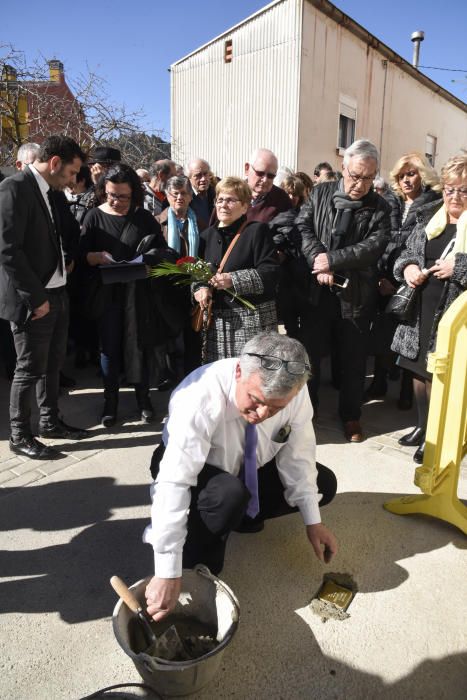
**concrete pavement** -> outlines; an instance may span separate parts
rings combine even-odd
[[[414,414],[395,409],[396,385],[390,382],[390,396],[384,401],[365,406],[363,422],[369,439],[357,446],[345,443],[335,414],[336,394],[329,384],[323,385],[323,404],[317,424],[318,459],[335,470],[340,487],[335,501],[322,511],[323,520],[338,536],[340,551],[330,566],[320,565],[313,556],[298,515],[267,522],[264,532],[254,535],[233,534],[229,540],[227,561],[222,577],[240,598],[241,618],[238,632],[223,656],[222,669],[214,681],[194,697],[199,700],[248,699],[318,700],[407,697],[411,700],[459,699],[467,696],[467,645],[465,618],[467,567],[466,540],[460,531],[442,522],[418,516],[397,517],[383,510],[382,503],[393,496],[419,492],[413,483],[412,449],[398,447],[397,437],[414,422]],[[60,443],[67,458],[47,463],[12,457],[7,444],[8,382],[0,379],[0,577],[0,698],[7,700],[76,700],[112,683],[140,681],[137,671],[115,641],[110,620],[116,597],[107,581],[115,573],[130,583],[152,573],[151,549],[140,540],[149,516],[149,458],[160,437],[160,425],[144,426],[138,421],[132,391],[124,390],[121,403],[122,422],[110,432],[97,425],[103,395],[94,369],[73,371],[78,380],[77,390],[63,397],[62,408],[67,422],[92,429],[92,437],[78,443]],[[328,570],[351,575],[359,588],[346,620],[322,622],[308,606]],[[164,415],[168,396],[152,392],[160,418]],[[127,697],[153,697],[144,691],[133,690]],[[465,472],[458,493],[467,497]]]

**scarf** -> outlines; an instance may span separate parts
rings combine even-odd
[[[190,207],[188,209],[187,215],[188,225],[188,255],[190,256],[197,257],[199,241],[199,235],[196,216]],[[180,235],[177,224],[177,219],[171,206],[168,211],[168,216],[167,220],[168,224],[168,245],[179,253],[181,252],[181,246]]]
[[[435,213],[426,226],[425,230],[428,240],[432,240],[441,234],[448,224],[448,216],[445,204]],[[448,259],[458,253],[467,253],[467,211],[464,211],[456,224],[456,235],[453,250],[447,256]]]
[[[352,223],[355,211],[362,207],[362,200],[352,200],[343,190],[343,179],[339,183],[339,187],[332,196],[333,204],[336,210],[336,215],[334,220],[334,224],[331,237],[332,249],[336,250],[344,246],[344,239]]]

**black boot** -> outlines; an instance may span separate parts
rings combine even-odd
[[[102,413],[102,417],[101,422],[104,427],[109,428],[115,425],[117,418],[118,396],[118,392],[111,392],[106,390],[104,393],[104,405]]]

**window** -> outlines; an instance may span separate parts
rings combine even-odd
[[[339,102],[339,113],[338,136],[338,152],[340,153],[350,146],[355,139],[355,133],[357,110],[357,102],[352,98],[344,95],[340,95]]]
[[[435,164],[436,150],[437,142],[437,138],[428,134],[426,137],[425,154],[426,157],[433,167]]]
[[[233,54],[233,43],[231,39],[230,40],[226,40],[224,46],[224,62],[226,63],[230,63],[232,62]]]

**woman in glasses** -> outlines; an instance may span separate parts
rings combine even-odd
[[[394,275],[397,281],[405,280],[410,287],[422,287],[415,320],[398,324],[391,349],[400,355],[398,362],[400,366],[413,372],[414,391],[418,415],[417,427],[398,441],[402,445],[419,445],[413,460],[418,463],[423,463],[424,442],[431,386],[431,375],[427,370],[427,354],[434,349],[439,321],[452,302],[467,288],[467,155],[463,153],[450,159],[442,169],[441,178],[443,197],[441,203],[435,201],[425,206],[419,213],[418,221],[394,267]]]
[[[276,251],[267,225],[259,222],[247,223],[246,213],[251,201],[251,191],[247,181],[234,177],[226,177],[216,185],[216,207],[217,223],[200,233],[200,254],[216,271],[235,236],[240,232],[221,272],[215,272],[208,285],[198,285],[194,294],[195,299],[203,309],[212,304],[213,321],[207,332],[205,361],[210,362],[239,355],[245,343],[260,331],[277,329],[277,320],[275,304],[276,288],[278,281],[278,263]],[[248,300],[256,308],[252,311],[226,292],[225,288]]]
[[[119,378],[122,367],[121,358],[125,360],[125,372],[127,381],[135,387],[136,397],[142,420],[147,423],[153,419],[153,410],[149,395],[150,370],[154,360],[154,348],[161,340],[154,337],[158,323],[151,316],[155,308],[151,300],[152,280],[131,281],[131,276],[126,280],[103,285],[100,267],[109,265],[114,261],[130,261],[142,253],[144,262],[153,266],[168,257],[168,249],[159,224],[150,213],[143,208],[143,192],[140,180],[134,170],[125,164],[117,164],[101,176],[96,186],[96,193],[100,205],[88,212],[83,221],[80,248],[85,276],[82,283],[84,310],[89,318],[96,319],[100,344],[100,356],[104,390],[104,404],[101,423],[106,427],[110,427],[116,423],[119,388]]]
[[[381,194],[391,205],[391,239],[380,262],[380,270],[381,274],[379,282],[380,300],[380,313],[372,331],[372,343],[374,347],[375,357],[374,379],[364,394],[367,400],[383,397],[387,391],[387,375],[394,368],[395,356],[390,350],[390,346],[396,325],[392,318],[386,315],[384,311],[387,301],[398,286],[393,276],[393,267],[417,221],[417,215],[421,208],[432,202],[441,203],[441,186],[438,175],[425,157],[418,152],[411,152],[400,157],[389,174],[393,194]],[[402,375],[400,395],[398,405],[401,410],[409,410],[412,404],[412,375],[404,370]]]

